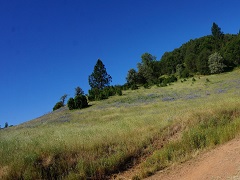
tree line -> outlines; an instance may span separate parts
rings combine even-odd
[[[122,95],[122,91],[131,88],[132,90],[136,89],[140,86],[144,86],[146,88],[153,85],[164,86],[176,81],[180,78],[186,78],[194,76],[196,74],[206,75],[220,73],[231,70],[240,65],[240,33],[236,34],[224,34],[216,23],[213,23],[211,29],[212,34],[192,40],[175,49],[171,52],[165,52],[159,61],[157,58],[149,53],[144,53],[141,57],[141,62],[137,64],[137,71],[133,68],[128,71],[125,84],[120,86],[110,86],[112,78],[107,72],[105,66],[102,61],[98,59],[92,74],[88,77],[89,84],[91,88],[88,92],[88,96],[84,94],[80,87],[75,88],[75,97],[68,100],[68,105],[69,109],[80,109],[88,106],[88,101],[107,99],[109,96],[118,95]],[[65,94],[58,103],[54,106],[53,111],[63,106],[67,96]]]
[[[240,65],[240,34],[224,34],[219,26],[214,22],[211,29],[212,34],[207,36],[202,37],[194,40],[191,40],[180,47],[175,49],[171,52],[165,52],[159,61],[156,60],[156,57],[148,53],[144,53],[141,57],[141,62],[137,64],[137,70],[133,69],[129,69],[127,76],[127,84],[136,89],[136,85],[143,85],[162,84],[166,77],[173,76],[180,78],[185,78],[190,77],[196,74],[208,75],[228,71]]]

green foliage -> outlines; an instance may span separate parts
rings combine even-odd
[[[207,148],[226,141],[232,138],[240,132],[239,92],[235,92],[238,84],[240,68],[232,72],[214,76],[204,77],[196,81],[194,86],[190,86],[191,79],[187,82],[183,84],[177,82],[175,85],[160,89],[155,87],[146,90],[142,88],[137,91],[126,91],[124,97],[116,96],[105,101],[101,102],[95,102],[93,106],[87,109],[83,109],[82,112],[64,110],[51,113],[34,120],[9,129],[0,131],[0,163],[1,167],[7,167],[4,179],[106,179],[121,168],[126,168],[143,158],[147,160],[138,166],[140,166],[138,174],[145,172],[149,175],[159,169],[170,166],[176,162],[182,162],[190,158],[205,147]],[[228,92],[218,94],[214,92],[225,87],[222,85],[227,85]],[[188,144],[181,140],[183,130],[187,130],[186,137]],[[162,101],[165,96],[175,97],[174,101]],[[211,79],[208,88],[204,89],[205,78]],[[205,95],[206,91],[211,92],[211,96]],[[168,145],[168,142],[179,142],[175,144]],[[192,97],[187,95],[199,95],[199,97]],[[158,144],[163,145],[160,150]],[[198,149],[191,149],[196,146]],[[232,121],[226,121],[231,118]],[[199,125],[197,129],[195,125]]]
[[[87,99],[86,96],[82,95],[79,95],[75,96],[74,100],[75,104],[75,108],[77,109],[81,109],[87,107],[88,105]]]
[[[158,74],[157,68],[158,62],[156,61],[156,57],[148,53],[144,53],[141,57],[142,61],[141,63],[138,63],[138,73],[139,77],[138,80],[140,84],[147,84],[145,83],[151,84],[155,84],[157,82]]]
[[[109,86],[107,87],[106,87],[101,90],[100,90],[96,88],[89,90],[89,93],[88,98],[90,101],[94,101],[94,100],[98,101],[100,100],[107,99],[111,96],[118,95],[122,95],[122,90],[121,86]]]
[[[240,35],[236,36],[233,37],[235,38],[231,38],[231,41],[228,41],[225,46],[222,50],[223,55],[226,63],[226,65],[233,67],[239,66],[240,64]]]
[[[195,122],[191,122],[186,129],[182,134],[182,138],[176,141],[172,141],[159,150],[155,152],[152,156],[148,157],[142,166],[142,171],[140,175],[143,178],[149,176],[149,174],[153,174],[157,171],[165,168],[176,162],[181,162],[186,160],[192,156],[196,151],[200,151],[204,149],[213,147],[219,144],[221,144],[232,139],[239,133],[240,127],[240,119],[238,119],[232,115],[236,113],[235,110],[224,111],[216,112],[215,116],[207,114],[201,114]]]
[[[96,65],[95,65],[93,73],[89,76],[89,84],[92,89],[98,88],[96,89],[102,90],[104,87],[109,86],[110,82],[112,81],[112,77],[107,73],[105,66],[101,60],[99,59],[98,58]]]
[[[84,92],[79,86],[75,88],[75,96],[82,95],[84,95]]]
[[[60,102],[57,102],[53,108],[53,112],[54,111],[64,106],[63,102],[62,101],[58,101]]]
[[[176,67],[176,75],[180,78],[181,78],[183,73],[184,67],[182,64],[178,64]]]
[[[198,72],[203,75],[207,75],[211,73],[210,72],[208,65],[208,59],[211,54],[211,51],[208,49],[204,48],[200,53],[198,57],[197,58],[196,66],[197,68],[197,72]]]
[[[132,84],[134,85],[131,85],[131,90],[135,90],[139,88],[138,87],[136,84]]]
[[[122,96],[123,92],[122,94],[122,90],[121,86],[116,86],[116,94],[120,96]]]
[[[222,39],[223,41],[224,36],[223,32],[222,32],[220,27],[215,23],[213,23],[211,30],[212,31],[212,35],[214,39],[215,49],[215,51],[219,51],[219,49],[221,48],[221,44],[223,43]]]
[[[8,128],[9,127],[8,122],[5,122],[4,128]]]
[[[138,74],[136,70],[134,69],[130,69],[128,72],[126,79],[128,84],[131,85],[139,83],[138,82],[138,78],[139,80],[138,75]]]
[[[75,102],[73,98],[69,98],[68,102],[67,103],[69,110],[71,110],[75,109]]]
[[[163,87],[168,85],[169,84],[177,81],[177,77],[173,75],[169,76],[163,76],[159,78],[160,87],[161,85]]]
[[[142,59],[141,63],[137,63],[138,71],[129,71],[127,78],[127,82],[132,84],[133,82],[139,85],[149,84],[150,85],[156,84],[159,85],[159,77],[166,75],[170,75],[174,74],[180,78],[186,78],[191,77],[195,74],[207,75],[214,72],[215,73],[232,70],[235,67],[240,65],[240,35],[228,34],[223,34],[220,27],[214,22],[211,29],[212,33],[213,34],[192,40],[184,44],[180,47],[175,49],[171,52],[165,52],[161,58],[160,61],[156,61],[155,57],[148,53],[144,53],[141,58]],[[218,64],[214,63],[209,65],[209,56],[217,51],[221,53],[224,58],[223,65],[222,63]],[[164,86],[167,84],[162,82],[162,85]],[[217,70],[213,70],[216,66]],[[221,68],[224,66],[226,68]],[[212,70],[210,70],[211,66]]]
[[[65,104],[65,101],[67,97],[67,94],[65,94],[59,99],[61,100],[63,105]]]
[[[213,74],[221,73],[223,72],[225,67],[226,67],[223,62],[223,57],[218,53],[217,52],[213,53],[213,54],[209,56],[208,62],[210,71]]]

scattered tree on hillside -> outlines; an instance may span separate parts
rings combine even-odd
[[[63,105],[64,106],[66,98],[67,98],[67,94],[64,94],[60,99]]]
[[[223,57],[218,53],[216,52],[212,54],[209,57],[208,61],[210,72],[213,74],[219,73],[223,72],[225,67],[226,67],[223,62]]]
[[[112,77],[108,74],[105,67],[103,63],[100,59],[98,59],[96,65],[95,65],[93,73],[89,76],[89,84],[92,89],[96,88],[100,90],[102,90],[104,87],[109,86],[111,81],[112,81]]]
[[[5,124],[4,128],[8,128],[8,122],[5,122]]]
[[[84,92],[79,86],[75,88],[75,96],[80,95],[84,95]]]
[[[75,108],[77,109],[81,109],[87,107],[88,105],[87,99],[86,96],[82,95],[79,95],[75,96],[74,100],[75,104]]]
[[[63,102],[62,101],[58,101],[60,102],[57,102],[53,108],[53,112],[54,111],[64,106]]]
[[[156,70],[157,68],[157,64],[156,57],[148,53],[144,53],[141,57],[142,61],[141,63],[138,63],[138,71],[139,79],[141,84],[147,84],[145,83],[152,84],[153,84],[157,82],[158,78],[158,71]]]
[[[75,109],[75,102],[73,98],[69,98],[68,102],[67,103],[69,110],[71,110]]]
[[[130,69],[128,72],[126,79],[129,86],[130,85],[131,86],[138,83],[138,74],[136,70],[134,69]]]

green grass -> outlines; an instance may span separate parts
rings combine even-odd
[[[228,110],[223,109],[219,109],[212,112],[205,112],[200,113],[194,115],[195,119],[194,120],[190,119],[187,121],[189,125],[188,124],[183,132],[181,138],[171,142],[167,143],[164,147],[159,150],[155,151],[152,155],[147,158],[145,162],[141,164],[141,170],[138,175],[133,176],[136,178],[143,178],[153,174],[157,171],[165,168],[176,162],[183,162],[195,156],[195,154],[205,149],[213,148],[217,145],[224,143],[232,139],[239,134],[240,130],[240,109],[232,108],[228,107]]]
[[[133,164],[137,160],[147,156],[146,161],[140,163],[141,169],[137,177],[144,177],[175,162],[182,161],[191,158],[192,154],[205,148],[211,148],[232,138],[240,132],[239,125],[240,85],[240,70],[238,69],[230,73],[216,75],[196,77],[194,83],[189,79],[183,82],[179,81],[167,87],[153,87],[149,89],[142,88],[134,91],[124,91],[122,96],[116,96],[104,101],[92,102],[88,109],[69,111],[66,107],[15,127],[0,130],[0,176],[4,179],[85,179],[89,178],[98,179],[105,179],[110,175],[126,168],[129,163]],[[174,136],[175,132],[182,133],[181,137],[174,141],[165,140]],[[159,149],[158,142],[165,142],[163,148]],[[189,143],[185,149],[180,144]]]

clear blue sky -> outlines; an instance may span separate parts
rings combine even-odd
[[[143,53],[148,52],[160,59],[164,52],[173,50],[191,39],[211,34],[212,23],[216,22],[222,29],[223,33],[237,33],[240,28],[240,0],[234,0],[153,0],[0,0],[0,85],[0,124],[3,128],[5,122],[14,125],[33,119],[51,111],[55,104],[64,93],[74,97],[74,88],[80,86],[88,94],[88,77],[92,72],[98,58],[102,60],[108,72],[113,78],[112,85],[124,84],[126,75],[130,68],[136,68],[136,64],[141,61],[140,57]]]

